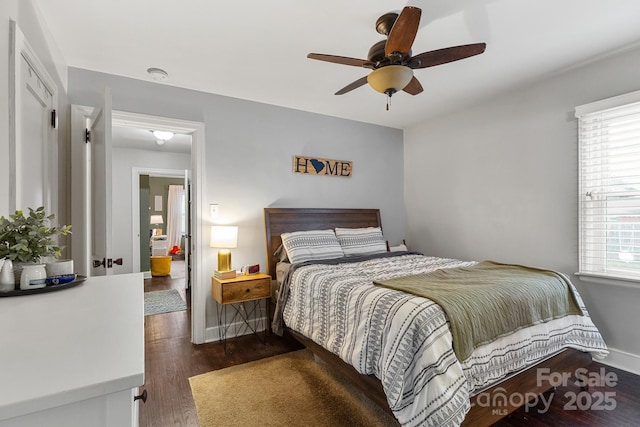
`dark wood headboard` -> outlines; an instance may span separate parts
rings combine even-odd
[[[381,227],[380,209],[336,209],[314,208],[265,208],[264,212],[268,267],[268,273],[276,280],[276,273],[275,269],[277,261],[273,254],[282,243],[280,235],[287,232],[328,229],[332,229],[337,227],[350,228],[373,227]]]

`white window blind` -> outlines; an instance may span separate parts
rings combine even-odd
[[[640,92],[626,95],[575,108],[579,126],[579,261],[579,273],[614,278],[640,280]]]

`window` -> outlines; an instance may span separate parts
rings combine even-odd
[[[640,91],[588,104],[576,108],[579,130],[579,274],[601,276],[609,278],[640,280]]]
[[[167,232],[169,247],[177,246],[181,246],[183,237],[186,229],[185,196],[185,192],[182,185],[169,185],[167,201]]]

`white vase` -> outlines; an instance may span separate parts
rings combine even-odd
[[[3,259],[2,266],[0,269],[0,292],[7,292],[15,290],[15,282],[13,270],[13,262],[9,259]]]
[[[22,270],[20,278],[20,289],[24,290],[41,288],[46,286],[46,279],[47,275],[46,273],[45,264],[24,264]]]

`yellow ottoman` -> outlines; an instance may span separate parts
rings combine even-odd
[[[166,276],[170,275],[172,256],[150,256],[151,275],[155,277],[158,276]]]

